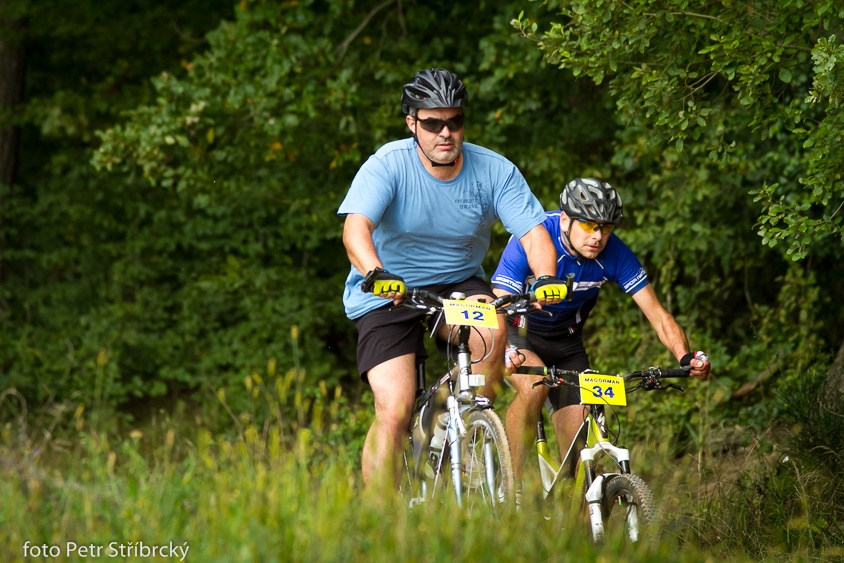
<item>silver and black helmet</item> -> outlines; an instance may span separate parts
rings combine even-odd
[[[430,68],[416,73],[411,81],[403,87],[401,102],[402,111],[408,115],[412,109],[425,109],[458,107],[465,108],[468,102],[468,96],[464,83],[453,73],[443,68]]]
[[[573,219],[581,219],[615,224],[621,220],[623,208],[621,198],[617,191],[608,183],[592,178],[577,178],[568,183],[560,195],[560,209]]]

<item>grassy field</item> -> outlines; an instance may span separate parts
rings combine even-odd
[[[360,480],[359,453],[371,415],[370,396],[348,401],[341,390],[318,385],[317,396],[302,397],[302,375],[291,371],[269,389],[255,373],[245,385],[254,402],[236,415],[222,391],[193,409],[180,402],[171,409],[158,408],[136,425],[117,424],[114,414],[101,409],[91,412],[71,403],[50,405],[27,415],[23,398],[8,390],[0,394],[0,405],[9,416],[0,428],[0,561],[182,560],[187,561],[587,561],[844,561],[840,475],[835,442],[826,447],[805,437],[842,439],[842,418],[836,409],[818,409],[813,393],[794,391],[789,402],[803,422],[800,427],[734,428],[702,424],[694,442],[680,453],[674,436],[656,428],[629,444],[634,471],[648,481],[657,499],[659,518],[644,540],[633,547],[613,535],[601,546],[588,539],[584,515],[544,517],[550,512],[528,486],[520,509],[493,518],[486,514],[464,514],[448,503],[408,509],[392,494],[365,494]],[[505,390],[499,400],[502,414],[509,398]],[[208,428],[231,428],[228,433],[214,433]]]
[[[362,494],[357,467],[339,462],[311,461],[309,438],[303,434],[294,450],[278,448],[279,436],[271,431],[265,448],[256,429],[247,428],[245,440],[221,440],[201,430],[185,437],[169,431],[150,461],[139,453],[138,439],[117,445],[91,434],[80,434],[78,443],[67,451],[26,451],[3,444],[3,473],[0,485],[0,560],[24,561],[24,544],[59,555],[45,560],[84,560],[78,546],[93,546],[86,553],[129,560],[148,560],[152,546],[177,546],[187,551],[186,561],[391,561],[399,559],[414,561],[485,560],[524,561],[557,559],[600,560],[607,558],[646,561],[714,561],[696,549],[682,549],[672,535],[634,549],[623,548],[617,538],[596,549],[575,523],[566,531],[559,521],[547,521],[529,502],[522,512],[506,514],[496,521],[483,514],[462,515],[451,506],[427,506],[409,512],[394,498],[371,498]],[[669,498],[673,506],[682,505],[684,492]]]
[[[522,510],[493,519],[485,514],[462,515],[451,506],[426,506],[409,511],[393,496],[370,497],[362,492],[358,467],[341,456],[330,456],[317,448],[319,432],[307,427],[284,439],[278,425],[246,426],[237,437],[215,436],[203,428],[183,422],[177,425],[162,421],[158,430],[135,431],[119,443],[83,426],[71,439],[34,439],[8,423],[4,428],[0,450],[0,561],[50,560],[61,561],[117,560],[266,561],[683,561],[760,560],[730,547],[729,536],[705,546],[698,542],[706,525],[699,512],[726,478],[723,468],[707,468],[691,455],[675,460],[656,441],[633,452],[634,457],[649,458],[646,475],[659,499],[662,519],[647,541],[632,547],[615,537],[596,547],[585,535],[582,521],[545,520],[541,507],[530,502],[528,493]],[[829,550],[812,555],[808,548],[772,546],[762,560],[830,560],[844,552]]]

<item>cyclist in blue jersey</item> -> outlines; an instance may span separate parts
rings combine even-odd
[[[547,278],[543,283],[554,283],[554,247],[543,224],[546,215],[518,169],[501,155],[464,141],[464,110],[469,99],[464,84],[456,75],[444,69],[433,68],[418,72],[403,89],[401,105],[411,137],[384,145],[360,167],[337,214],[345,215],[343,239],[351,265],[342,300],[348,317],[354,321],[359,332],[357,355],[359,373],[373,391],[376,417],[367,435],[361,460],[365,486],[397,479],[402,444],[407,432],[415,396],[415,365],[426,356],[419,312],[405,308],[390,309],[388,305],[402,301],[401,292],[372,295],[374,281],[401,281],[412,287],[422,287],[447,297],[457,290],[472,300],[495,298],[484,278],[481,262],[489,247],[491,225],[500,219],[509,233],[520,241],[533,270]],[[506,333],[503,320],[493,338],[484,331],[473,331],[469,344],[475,359],[487,358],[475,366],[488,377],[483,393],[494,399],[493,385],[501,381]],[[439,339],[449,338],[446,328],[441,326],[436,334]]]
[[[583,344],[582,330],[604,283],[615,282],[629,295],[645,314],[664,346],[684,365],[692,365],[691,376],[706,378],[710,369],[708,357],[703,352],[691,353],[684,331],[659,301],[642,265],[632,251],[611,231],[622,218],[622,204],[620,196],[610,184],[591,178],[578,178],[567,184],[560,196],[560,211],[548,212],[544,224],[555,244],[556,278],[565,279],[573,273],[573,292],[569,299],[543,308],[552,315],[531,315],[508,323],[509,344],[505,360],[508,369],[512,370],[521,365],[554,365],[559,368],[582,371],[589,368],[589,359]],[[525,445],[531,436],[543,404],[548,397],[554,409],[552,419],[561,449],[571,443],[583,420],[583,408],[579,403],[579,390],[568,386],[549,390],[544,386],[531,387],[538,378],[523,375],[508,378],[517,394],[506,415],[506,427],[517,478],[521,476],[521,467]],[[511,238],[491,279],[495,295],[523,292],[533,280],[534,274],[519,241]]]

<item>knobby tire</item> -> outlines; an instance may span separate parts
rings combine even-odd
[[[632,542],[638,541],[649,523],[653,521],[656,513],[654,497],[648,485],[638,476],[631,474],[625,474],[609,477],[606,484],[602,504],[602,510],[605,534],[616,534],[618,530],[623,530],[624,535]]]

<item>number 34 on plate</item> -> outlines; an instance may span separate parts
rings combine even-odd
[[[580,373],[581,404],[591,404],[626,405],[626,392],[623,379],[619,376],[596,374],[591,373],[587,374]]]
[[[498,328],[498,321],[496,312],[494,308],[491,304],[472,301],[443,299],[446,323],[450,325],[458,325],[481,326],[494,328]]]

